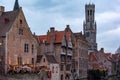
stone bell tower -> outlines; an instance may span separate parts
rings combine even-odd
[[[85,20],[83,24],[83,29],[85,37],[88,42],[89,48],[88,47],[90,53],[91,52],[97,51],[97,45],[96,40],[97,28],[95,20],[95,5],[93,4],[86,4],[85,7]]]

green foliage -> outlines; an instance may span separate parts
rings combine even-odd
[[[106,71],[94,70],[88,70],[88,80],[100,80],[101,78],[106,76]]]

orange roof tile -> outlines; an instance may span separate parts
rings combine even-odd
[[[65,31],[54,31],[55,40],[53,40],[55,44],[56,43],[61,43],[64,38],[64,35]],[[41,43],[41,41],[46,40],[47,43],[50,43],[52,41],[51,36],[52,32],[48,32],[47,35],[44,35],[38,36],[38,39]],[[66,36],[67,42],[69,40],[71,32],[70,34],[70,32],[66,32]]]
[[[55,36],[55,43],[59,43],[62,42],[64,35],[64,31],[56,31]]]
[[[41,41],[46,40],[46,35],[41,35],[43,36],[39,36],[39,40]]]
[[[36,38],[41,42],[39,43],[44,43],[42,42],[46,41],[46,35],[39,35],[41,36],[36,36]]]
[[[97,57],[93,54],[95,53],[90,53],[89,56],[89,61],[97,61]]]

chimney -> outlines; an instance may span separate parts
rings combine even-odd
[[[0,6],[0,16],[1,16],[5,9],[4,6]]]
[[[104,53],[104,48],[102,48],[101,47],[100,52]]]
[[[52,26],[50,29],[50,32],[54,32],[55,30],[54,26],[53,28]]]

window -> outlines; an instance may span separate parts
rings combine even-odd
[[[5,24],[9,23],[9,19],[8,18],[4,18],[4,22]]]
[[[22,63],[22,57],[18,57],[18,65],[21,65]]]
[[[20,18],[20,24],[22,24],[22,20]]]
[[[32,53],[34,53],[34,45],[32,43]]]
[[[62,64],[61,67],[61,71],[63,71],[64,66]]]
[[[62,51],[65,52],[65,48],[62,48]]]
[[[45,58],[44,57],[43,62],[45,62]]]
[[[90,15],[92,15],[92,10],[90,10]]]
[[[70,69],[71,65],[69,63],[66,67],[66,70],[68,71],[72,70]]]
[[[28,44],[24,44],[24,52],[29,52],[29,47],[28,49],[29,45]]]
[[[32,58],[32,64],[34,64],[34,58]]]
[[[89,17],[89,9],[87,12],[87,13]]]
[[[61,62],[64,62],[65,60],[65,55],[61,55]]]
[[[23,29],[19,29],[19,35],[23,35]]]
[[[56,67],[56,73],[58,73],[58,67]]]
[[[67,61],[71,61],[72,59],[72,57],[71,56],[67,56]]]

